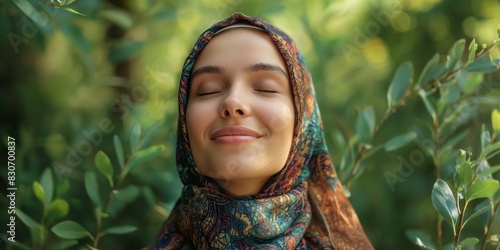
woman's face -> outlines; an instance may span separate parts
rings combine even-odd
[[[186,115],[188,134],[192,151],[197,167],[202,174],[214,178],[228,195],[239,196],[256,194],[269,178],[284,167],[290,150],[294,127],[294,106],[285,63],[277,49],[265,32],[246,28],[233,28],[216,35],[203,50],[197,59],[191,74],[191,82]]]

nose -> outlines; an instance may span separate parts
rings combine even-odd
[[[240,117],[240,118],[248,116],[250,113],[250,108],[243,88],[232,88],[224,99],[220,108],[219,113],[222,118],[231,118],[229,117],[235,118]]]

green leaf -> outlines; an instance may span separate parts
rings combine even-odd
[[[101,202],[100,203],[100,198],[98,184],[97,179],[94,173],[94,172],[89,171],[84,174],[84,178],[85,188],[88,195],[92,201],[96,206],[100,206]]]
[[[42,174],[40,181],[41,187],[42,185],[44,192],[45,190],[45,204],[49,204],[52,202],[54,191],[54,182],[52,172],[50,168],[51,167],[47,167]]]
[[[110,228],[106,229],[103,233],[104,234],[125,234],[136,231],[138,229],[134,226],[127,225],[123,225],[121,226],[117,226]]]
[[[476,179],[480,180],[489,175],[491,175],[499,171],[500,171],[500,165],[496,165],[498,166],[491,167],[485,170],[480,172],[477,176]]]
[[[462,140],[468,135],[469,135],[469,129],[466,129],[450,139],[447,140],[442,146],[442,148],[452,148],[458,143]]]
[[[400,99],[404,97],[407,91],[412,84],[413,80],[413,66],[411,62],[407,61],[399,66],[389,87],[387,95],[388,105],[389,110],[396,105]]]
[[[427,97],[427,94],[424,89],[420,89],[419,92],[419,94],[423,101],[427,111],[431,116],[434,119],[432,120],[437,120],[436,112],[433,106],[430,102]]]
[[[157,130],[162,126],[162,122],[160,121],[156,121],[147,129],[142,139],[139,144],[138,149],[142,149],[145,145],[149,145],[152,140],[155,139]]]
[[[453,46],[449,50],[446,64],[447,72],[449,73],[455,70],[460,64],[460,60],[464,51],[465,47],[465,39],[459,39],[461,40],[456,41]]]
[[[468,222],[476,217],[481,215],[488,211],[491,211],[491,205],[490,201],[486,200],[485,201],[478,204],[475,208],[475,209],[474,213],[469,216],[465,221],[463,224],[463,227],[466,227],[465,226]],[[485,223],[482,223],[486,226],[488,224],[487,220]],[[490,212],[486,214],[487,216]],[[489,220],[489,218],[486,219]],[[487,217],[489,217],[488,215]]]
[[[120,165],[120,168],[123,168],[124,166],[125,160],[123,148],[121,141],[117,135],[115,134],[113,139],[115,151],[117,155],[118,161]]]
[[[98,15],[119,26],[125,30],[126,30],[130,29],[133,25],[133,20],[131,16],[128,12],[120,10],[121,9],[106,9],[98,11]]]
[[[339,129],[334,129],[332,135],[331,133],[332,139],[335,143],[337,149],[338,148],[340,152],[344,152],[345,149],[347,145],[345,137]]]
[[[482,160],[481,162],[477,163],[476,164],[476,168],[475,170],[477,174],[481,174],[481,173],[490,169],[491,168],[488,161],[486,160]],[[480,181],[488,179],[492,179],[493,178],[492,175],[484,175],[486,176],[481,176],[481,178],[480,179],[477,175],[476,180],[476,182],[480,182]]]
[[[393,138],[384,144],[384,149],[387,151],[393,151],[397,149],[402,147],[415,139],[416,139],[417,135],[414,131],[407,133]]]
[[[456,160],[456,165],[459,166],[467,162],[467,152],[464,150],[460,149],[459,152],[458,158]]]
[[[124,61],[135,56],[136,55],[141,51],[144,45],[144,41],[122,41],[117,44],[111,47],[108,56],[108,60],[112,63],[116,64]]]
[[[493,144],[488,145],[484,150],[482,153],[486,156],[486,159],[488,159],[500,153],[500,141]]]
[[[490,134],[488,130],[485,130],[484,125],[482,126],[481,141],[481,151],[485,151],[483,150],[489,145],[491,138]]]
[[[145,200],[148,205],[149,208],[153,208],[155,206],[155,202],[156,202],[155,196],[152,190],[148,186],[144,186],[143,188],[142,186],[142,193]]]
[[[457,248],[460,249],[462,248],[477,245],[475,244],[479,243],[479,239],[471,237],[470,237],[463,240],[458,243]]]
[[[64,2],[62,6],[66,6],[71,4],[76,1],[74,0],[68,0]]]
[[[141,136],[141,126],[139,122],[136,122],[133,126],[131,130],[129,138],[130,142],[130,145],[132,152],[136,149],[137,146]]]
[[[492,198],[499,188],[499,184],[498,180],[491,179],[487,179],[479,182],[477,182],[471,185],[466,192],[466,197],[468,201],[471,201],[475,199],[482,198]]]
[[[140,193],[138,188],[136,186],[130,185],[123,189],[118,191],[115,198],[117,200],[124,201],[128,203],[133,201],[138,197]]]
[[[56,199],[47,207],[46,212],[46,216],[48,221],[55,221],[64,217],[68,214],[69,210],[69,204],[64,200],[60,199]]]
[[[97,168],[106,178],[109,181],[110,187],[113,187],[113,168],[111,162],[109,158],[104,152],[100,151],[96,154],[94,162]]]
[[[439,61],[439,54],[436,53],[427,63],[422,71],[422,72],[416,85],[417,86],[421,86],[427,83],[435,80],[439,78],[438,74],[435,74],[436,67]]]
[[[368,106],[359,112],[356,123],[356,131],[359,137],[359,142],[363,143],[367,143],[369,141],[373,134],[375,126],[375,115],[373,107],[369,106]]]
[[[469,162],[464,162],[458,166],[458,170],[454,176],[458,176],[457,181],[456,179],[455,184],[458,189],[462,189],[466,186],[468,186],[471,182],[473,177],[473,173],[472,164]]]
[[[49,250],[53,250],[68,249],[72,247],[77,245],[78,243],[78,241],[76,240],[62,240],[58,242],[50,246],[49,245]]]
[[[34,182],[33,183],[33,190],[35,194],[35,195],[40,202],[45,206],[46,205],[45,200],[45,192],[41,184],[36,181]]]
[[[62,9],[66,10],[67,11],[78,15],[85,16],[85,15],[69,7],[63,7]]]
[[[52,232],[53,232],[58,236],[65,239],[80,239],[88,236],[88,237],[92,238],[91,234],[82,226],[79,224],[73,221],[67,220],[69,221],[64,221],[59,223],[52,228]]]
[[[446,68],[444,64],[436,66],[433,70],[432,68],[431,75],[433,80],[435,81],[440,79],[446,75]]]
[[[128,166],[128,171],[130,171],[139,164],[153,159],[155,158],[164,150],[165,146],[163,145],[154,145],[142,150],[138,151],[132,155],[130,162]]]
[[[479,214],[475,215],[478,217],[477,220],[483,227],[487,227],[490,221],[491,217],[492,209],[494,209],[494,205],[491,200],[485,199],[487,200],[484,200],[478,204],[476,206],[474,210],[475,211],[473,215],[477,213]]]
[[[56,190],[56,197],[60,197],[66,194],[70,187],[70,184],[68,179],[65,179],[57,185]]]
[[[16,209],[15,212],[16,215],[28,228],[33,229],[38,227],[41,226],[30,217],[26,214],[20,210],[18,209]]]
[[[437,179],[434,185],[431,196],[432,201],[433,205],[440,215],[454,227],[457,223],[458,213],[456,202],[453,194],[447,183],[441,179]]]
[[[498,59],[493,59],[492,61],[493,65],[497,67],[497,70],[500,66],[500,58],[496,58]]]
[[[418,230],[410,229],[405,232],[406,235],[409,240],[416,245],[421,247],[425,249],[437,249],[433,243],[432,242],[430,237],[427,233],[420,230]]]
[[[127,205],[134,201],[138,197],[140,193],[139,189],[135,186],[127,186],[127,187],[121,190],[115,191],[116,193],[114,198],[111,202],[107,211],[110,215],[114,215],[121,210]]]
[[[476,52],[478,47],[477,43],[476,43],[475,39],[473,39],[469,46],[468,51],[468,59],[467,64],[469,64],[474,61]]]
[[[491,117],[492,127],[495,132],[500,133],[500,112],[496,109],[494,109],[491,114]]]
[[[28,0],[13,0],[14,4],[16,4],[23,13],[30,18],[37,27],[42,28],[48,24],[48,21],[46,17],[45,17],[37,10],[33,6]]]
[[[351,172],[355,159],[357,156],[357,148],[356,150],[354,149],[355,145],[357,145],[359,141],[359,135],[356,134],[350,138],[346,146],[346,148],[343,152],[341,161],[340,165],[340,169],[345,171],[343,172],[344,173],[339,175],[341,176],[348,176],[347,172]]]
[[[483,56],[477,59],[466,67],[465,68],[466,71],[471,72],[475,72],[490,73],[495,71],[498,70],[498,66],[494,65],[491,60],[489,52]]]
[[[473,93],[482,83],[484,79],[484,74],[480,73],[470,73],[464,70],[461,70],[457,75],[456,79],[459,86],[462,90],[464,93],[469,94]]]
[[[443,103],[443,106],[446,106],[446,104],[450,104],[454,103],[459,100],[460,97],[462,92],[460,87],[455,84],[444,84],[439,88],[440,94],[440,102]]]
[[[457,250],[455,247],[455,246],[454,242],[451,242],[449,243],[443,247],[443,250]]]

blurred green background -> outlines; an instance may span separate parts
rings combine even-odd
[[[0,2],[0,97],[2,121],[0,127],[3,145],[7,136],[16,137],[17,195],[16,206],[38,222],[42,217],[43,207],[33,194],[32,183],[39,179],[44,169],[51,166],[57,182],[68,179],[71,187],[64,197],[70,206],[67,218],[77,221],[92,232],[95,226],[92,202],[86,194],[82,179],[84,170],[95,170],[94,156],[100,150],[109,155],[115,168],[119,166],[113,147],[113,135],[119,135],[127,155],[131,152],[128,136],[134,123],[140,123],[144,131],[152,130],[148,144],[165,144],[165,150],[155,159],[135,168],[122,185],[135,185],[141,193],[106,223],[134,224],[139,230],[125,235],[104,237],[100,242],[101,249],[137,249],[153,242],[162,223],[178,197],[182,187],[175,168],[175,139],[177,103],[177,85],[182,64],[199,34],[214,23],[237,11],[263,18],[287,32],[298,44],[312,72],[330,151],[335,163],[341,161],[332,138],[335,131],[350,136],[357,111],[368,105],[373,106],[379,119],[386,108],[386,91],[397,66],[407,60],[413,61],[417,75],[435,52],[444,55],[457,39],[466,38],[468,44],[474,37],[479,44],[489,44],[497,37],[496,30],[500,20],[500,0],[420,0],[382,1],[370,0],[316,1],[254,1],[232,0],[211,1],[127,0],[78,0],[69,6],[85,16],[58,9],[34,0],[29,1],[37,13],[35,20],[28,18],[13,0]],[[425,230],[435,236],[436,213],[430,200],[430,193],[435,179],[432,161],[423,160],[404,181],[389,185],[384,173],[397,171],[402,159],[407,159],[420,147],[415,143],[391,154],[380,153],[373,156],[366,166],[363,175],[350,184],[351,200],[375,249],[418,249],[405,238],[405,230],[416,227]],[[386,122],[378,138],[411,130],[409,122],[413,118],[429,119],[419,99],[412,99]],[[491,106],[479,105],[477,114],[465,126],[472,128],[471,134],[460,143],[461,147],[474,152],[482,123],[489,123]],[[499,71],[486,75],[484,80],[490,86],[480,94],[498,100],[500,75]],[[28,228],[17,219],[16,240],[32,245]],[[82,141],[88,141],[84,154],[72,155]],[[1,211],[0,224],[7,223],[6,211]],[[0,199],[2,209],[8,201],[3,194]],[[3,184],[7,177],[6,170],[0,173]],[[107,181],[99,176],[99,184],[104,186]],[[500,57],[498,48],[491,57]],[[68,160],[75,163],[69,168]]]

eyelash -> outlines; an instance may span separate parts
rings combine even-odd
[[[212,94],[218,93],[221,91],[214,91],[210,92],[200,93],[197,95],[202,96],[206,96]]]
[[[259,92],[270,93],[278,93],[278,92],[274,90],[261,89],[257,89],[255,90]],[[197,95],[201,96],[205,96],[218,93],[221,91],[214,91],[212,92],[200,93]]]
[[[256,89],[256,91],[268,93],[279,93],[277,91],[273,90],[260,89]]]

